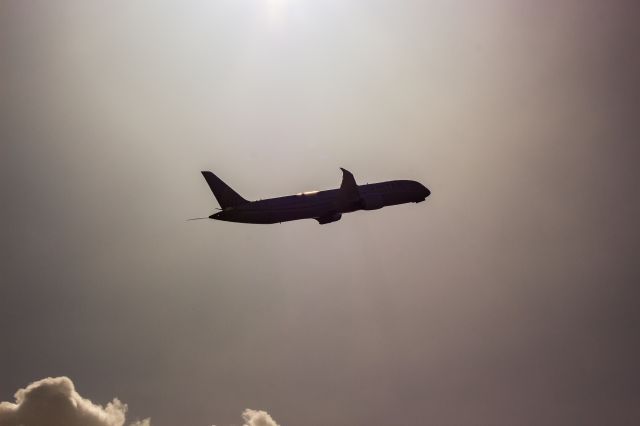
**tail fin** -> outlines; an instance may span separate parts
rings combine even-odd
[[[233,207],[238,205],[247,203],[248,201],[242,197],[232,189],[225,183],[210,171],[203,171],[201,172],[222,209],[229,207]]]

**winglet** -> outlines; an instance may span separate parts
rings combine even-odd
[[[341,167],[340,169],[343,173],[343,177],[341,185],[341,189],[350,188],[348,187],[353,187],[357,188],[357,184],[356,182],[353,174],[347,170]]]
[[[358,190],[358,186],[352,173],[347,170],[343,168],[340,168],[343,173],[343,178],[341,183],[340,190],[343,195],[344,199],[348,201],[354,201],[359,199],[360,195]]]

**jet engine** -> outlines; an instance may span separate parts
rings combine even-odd
[[[341,219],[342,214],[338,212],[334,213],[316,218],[319,224],[325,224],[337,221]]]
[[[361,202],[363,210],[372,210],[379,209],[385,206],[383,197],[379,194],[375,193],[366,194],[362,197]]]

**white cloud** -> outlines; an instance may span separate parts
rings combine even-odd
[[[7,402],[0,402],[0,426],[123,426],[126,418],[127,405],[115,398],[104,407],[93,403],[76,392],[73,382],[68,377],[61,377],[53,378],[49,377],[32,383],[23,389],[19,389],[15,394],[15,403]],[[144,420],[134,423],[130,426],[150,426],[149,418]]]
[[[243,426],[279,426],[267,412],[258,410],[246,409],[242,415],[244,422],[245,422]]]
[[[115,398],[104,407],[81,396],[75,389],[73,382],[67,377],[50,377],[29,384],[26,388],[18,390],[15,394],[15,403],[9,402],[0,402],[0,426],[124,426],[126,419],[127,405]],[[244,426],[279,426],[266,411],[247,409],[242,414]],[[144,419],[130,424],[129,426],[151,426],[150,419]]]

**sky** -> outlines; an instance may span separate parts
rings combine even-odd
[[[486,1],[294,0],[142,1],[4,1],[0,2],[0,251],[0,426],[57,424],[52,412],[95,420],[95,426],[149,425],[478,425],[634,425],[640,423],[640,311],[637,307],[640,278],[640,167],[639,9],[636,2],[490,0]],[[247,225],[187,218],[210,215],[218,207],[199,171],[210,169],[248,200],[339,187],[341,166],[351,170],[360,184],[396,179],[416,179],[433,191],[426,202],[344,215],[341,221],[320,226],[313,219],[274,225]]]

